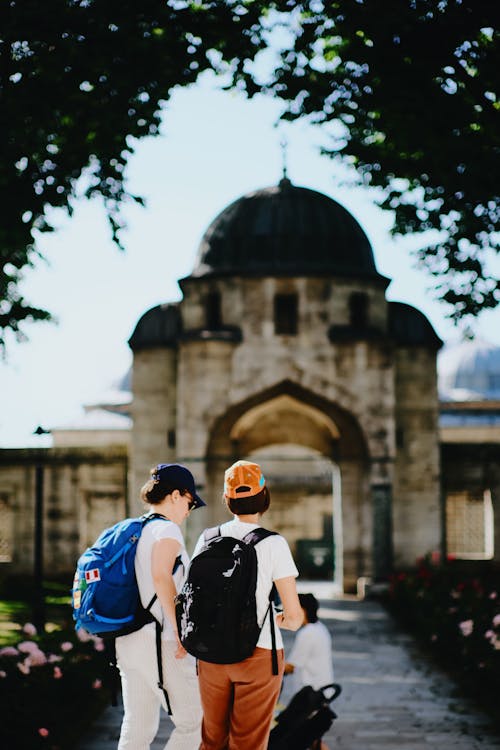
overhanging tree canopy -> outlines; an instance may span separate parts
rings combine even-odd
[[[36,254],[33,231],[51,231],[45,207],[64,207],[71,213],[71,199],[82,170],[88,168],[87,198],[98,195],[103,198],[115,240],[119,245],[120,207],[124,201],[141,199],[128,194],[124,182],[124,169],[133,151],[130,139],[159,134],[161,102],[167,100],[173,87],[193,83],[201,71],[231,62],[238,69],[239,61],[254,55],[261,42],[252,30],[259,18],[258,5],[246,0],[196,3],[171,0],[9,0],[0,5],[0,202],[2,213],[0,225],[0,349],[7,329],[19,334],[21,321],[49,319],[49,312],[32,307],[20,294],[19,285],[23,269],[32,264]]]
[[[500,66],[499,32],[500,4],[492,0],[356,0],[276,2],[276,7],[286,14],[280,19],[290,27],[294,43],[282,53],[280,65],[266,88],[287,102],[286,118],[293,119],[306,115],[319,123],[342,123],[342,130],[332,142],[329,156],[342,155],[355,165],[366,184],[383,188],[386,194],[380,205],[395,212],[394,232],[403,234],[439,229],[440,238],[420,251],[421,261],[436,278],[439,295],[452,306],[455,320],[499,304],[500,285],[488,268],[488,251],[499,249],[500,135],[497,89]]]
[[[88,170],[87,196],[103,197],[115,241],[119,242],[120,206],[126,199],[141,200],[126,193],[123,171],[133,150],[130,139],[159,134],[160,107],[174,86],[191,84],[204,69],[233,69],[233,85],[246,87],[249,94],[265,90],[286,102],[285,118],[308,116],[327,125],[340,122],[343,130],[328,152],[351,160],[367,183],[386,190],[381,206],[395,211],[395,231],[405,233],[439,229],[440,241],[421,250],[422,262],[435,277],[442,298],[452,305],[456,319],[499,304],[499,282],[489,274],[486,258],[489,249],[498,251],[499,104],[495,88],[499,69],[498,4],[492,0],[300,0],[105,0],[11,0],[0,5],[0,260],[0,348],[7,329],[18,333],[24,319],[47,319],[48,312],[31,307],[18,290],[22,272],[36,256],[33,232],[52,230],[45,211],[48,206],[70,209],[76,183],[84,168]],[[256,81],[248,64],[266,44],[266,32],[273,23],[269,10],[279,11],[278,22],[288,25],[292,41],[267,84]]]

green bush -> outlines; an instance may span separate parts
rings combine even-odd
[[[0,704],[2,708],[2,720],[0,724],[0,747],[10,750],[72,750],[89,723],[109,701],[108,691],[102,687],[107,659],[102,640],[81,632],[78,636],[73,629],[55,631],[38,636],[33,625],[28,623],[23,628],[22,638],[11,645],[0,649]]]

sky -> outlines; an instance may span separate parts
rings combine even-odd
[[[27,272],[21,289],[29,302],[50,309],[57,322],[25,326],[28,341],[9,340],[5,359],[0,362],[0,447],[19,447],[50,444],[50,437],[32,435],[38,424],[48,429],[66,424],[82,413],[82,405],[94,402],[126,373],[133,360],[127,342],[142,314],[159,303],[176,301],[182,298],[177,280],[191,273],[202,235],[215,216],[230,203],[250,191],[276,184],[282,176],[283,160],[282,140],[287,140],[287,170],[292,183],[323,192],[345,206],[360,223],[371,242],[378,271],[391,279],[386,298],[411,304],[424,312],[443,341],[455,340],[459,333],[447,317],[450,309],[435,300],[431,278],[416,267],[410,251],[422,243],[422,237],[391,238],[391,215],[375,206],[373,190],[353,186],[351,172],[318,152],[328,142],[325,132],[305,121],[276,127],[281,105],[262,96],[248,101],[242,94],[220,91],[212,75],[205,74],[196,85],[175,91],[164,109],[161,136],[137,142],[126,173],[129,192],[145,197],[146,208],[130,203],[123,212],[128,227],[122,234],[125,253],[113,244],[101,201],[77,199],[71,219],[61,210],[50,213],[58,228],[55,233],[40,236],[36,245],[45,258]],[[477,335],[500,347],[500,309],[483,313],[473,326]]]

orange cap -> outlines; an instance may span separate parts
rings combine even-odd
[[[224,493],[226,497],[234,499],[249,497],[256,495],[265,487],[265,478],[258,464],[243,460],[239,460],[227,469],[224,476]]]

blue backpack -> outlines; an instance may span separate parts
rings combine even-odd
[[[72,607],[76,630],[83,627],[87,632],[103,637],[116,637],[127,634],[139,629],[145,624],[154,620],[150,609],[156,599],[156,594],[145,609],[141,604],[135,572],[135,558],[137,547],[144,526],[150,521],[156,519],[169,520],[159,514],[148,514],[138,518],[126,519],[103,531],[94,544],[85,551],[78,560],[72,590]]]
[[[117,706],[117,685],[118,673],[116,661],[115,638],[138,630],[151,621],[156,623],[156,650],[158,670],[158,687],[163,691],[169,715],[171,710],[168,694],[163,684],[163,675],[161,649],[161,625],[149,611],[157,598],[156,593],[146,607],[142,605],[135,573],[135,560],[137,545],[145,525],[155,519],[171,522],[164,515],[152,513],[136,518],[128,518],[103,531],[94,544],[85,551],[78,560],[72,590],[72,607],[76,630],[83,628],[90,633],[104,638],[107,645],[112,705]],[[176,559],[172,573],[182,564],[180,556]]]

